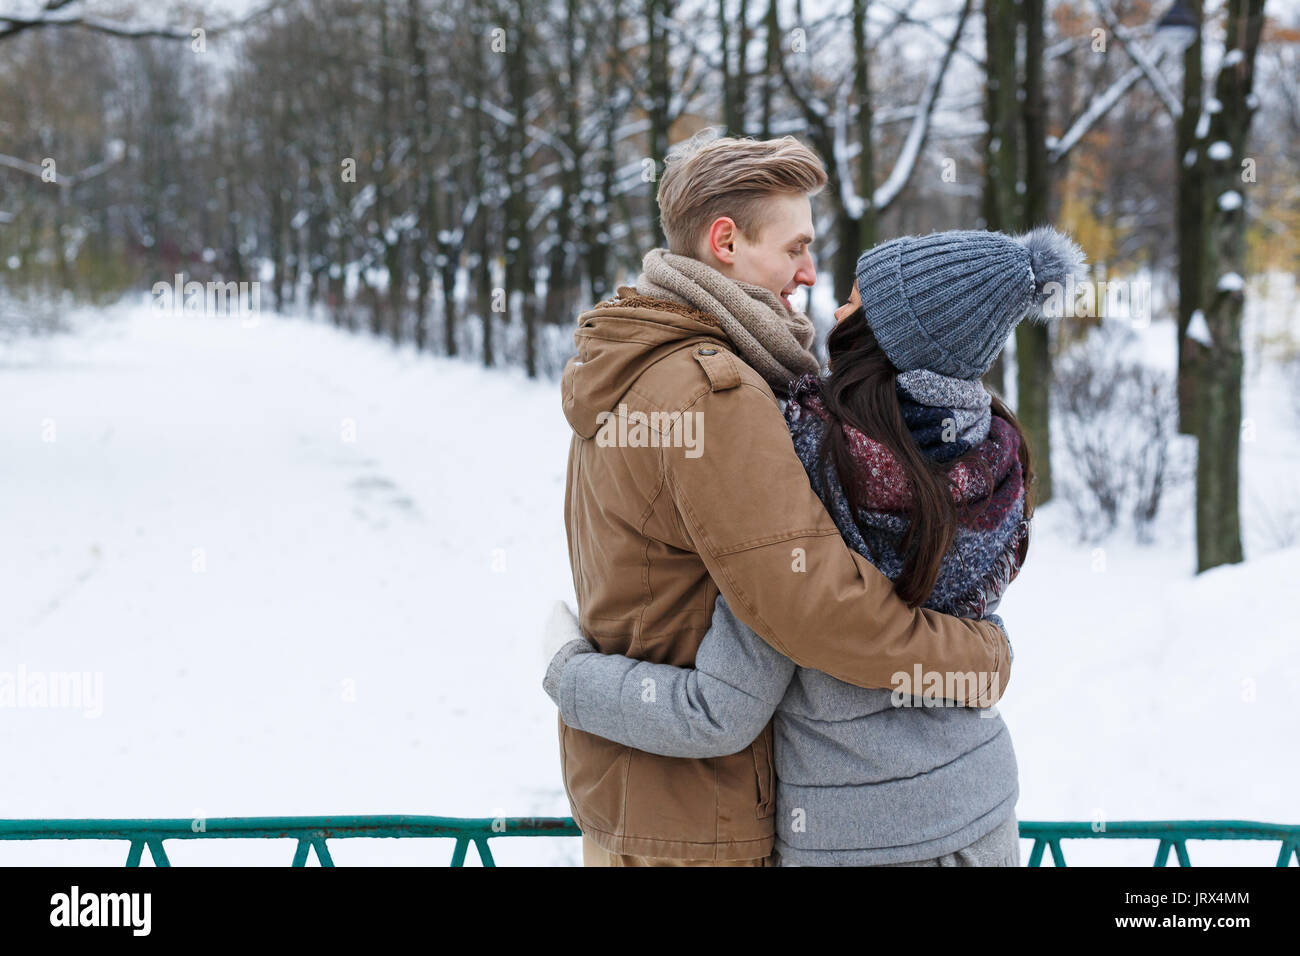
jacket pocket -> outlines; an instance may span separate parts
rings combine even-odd
[[[772,735],[770,724],[751,745],[757,778],[758,802],[756,818],[761,819],[772,816],[775,809],[774,791],[775,785],[772,751]]]

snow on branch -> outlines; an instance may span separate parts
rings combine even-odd
[[[911,105],[877,110],[873,114],[873,128],[878,128],[892,123],[915,119],[922,109],[917,105]],[[985,97],[981,91],[966,96],[945,101],[935,102],[935,112],[954,112],[959,113],[983,105]]]
[[[0,13],[0,41],[29,29],[38,28],[78,28],[122,38],[156,38],[189,40],[193,38],[193,28],[119,21],[78,15],[63,11],[81,0],[49,0],[40,13],[24,16]],[[207,33],[216,33],[245,26],[281,5],[281,0],[275,0],[250,14],[224,24],[204,28]]]
[[[1062,159],[1109,111],[1144,74],[1142,66],[1134,65],[1111,84],[1109,88],[1091,102],[1059,140],[1048,142],[1049,162],[1055,163]]]
[[[567,144],[549,132],[531,123],[526,123],[523,130],[537,143],[544,143],[552,148],[566,164],[566,168],[571,168],[577,159]],[[496,121],[508,126],[516,126],[516,119],[513,113],[481,97],[462,90],[466,105],[479,110]]]
[[[895,19],[886,32],[885,36],[896,27],[904,24],[918,27],[938,39],[947,40],[928,20],[914,18],[907,9],[900,10],[887,3],[879,3],[877,4],[895,15]],[[965,49],[958,49],[961,54],[981,69],[986,69],[987,65],[983,58]]]
[[[1148,80],[1171,116],[1177,120],[1182,114],[1182,107],[1179,99],[1174,93],[1164,75],[1158,69],[1159,54],[1153,61],[1133,38],[1127,29],[1123,27],[1107,0],[1093,0],[1099,13],[1111,31],[1120,40],[1126,51]]]
[[[1070,52],[1077,44],[1077,40],[1072,37],[1067,37],[1047,47],[1043,53],[1043,58],[1045,62],[1051,61]]]
[[[787,68],[785,57],[777,57],[777,66],[783,81],[784,86],[791,97],[800,108],[809,124],[815,126],[824,126],[829,116],[829,111],[824,103],[814,94],[805,94],[801,92],[793,80]]]
[[[108,154],[103,160],[77,173],[57,173],[49,183],[67,188],[71,188],[107,170],[121,160],[125,154],[124,144],[119,140],[109,142]],[[0,166],[14,169],[41,178],[47,173],[47,166],[34,164],[12,156],[0,154]]]
[[[865,211],[865,199],[854,190],[851,172],[848,167],[847,148],[847,120],[848,114],[847,97],[836,97],[841,105],[834,116],[834,141],[833,156],[840,188],[840,202],[850,219],[860,219]]]
[[[935,102],[954,53],[958,46],[972,6],[972,0],[966,0],[945,52],[932,71],[918,106],[918,112],[913,122],[898,158],[888,178],[872,194],[872,204],[877,211],[884,211],[901,193],[911,176],[928,133]]]

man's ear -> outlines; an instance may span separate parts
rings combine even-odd
[[[710,226],[707,235],[707,245],[710,252],[720,261],[727,264],[735,264],[735,242],[738,231],[734,221],[727,217],[719,217]]]

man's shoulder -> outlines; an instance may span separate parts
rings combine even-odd
[[[751,407],[781,413],[776,398],[766,380],[739,356],[714,316],[696,308],[668,299],[637,292],[634,287],[620,286],[616,297],[599,302],[579,318],[580,328],[593,318],[645,319],[660,327],[667,326],[674,330],[675,340],[654,340],[652,331],[645,332],[645,344],[655,348],[656,358],[639,370],[626,387],[625,403],[629,410],[672,414],[700,404],[712,404],[710,396],[726,396],[726,406],[739,412]]]
[[[628,392],[629,397],[647,410],[674,412],[705,405],[731,408],[739,413],[748,408],[779,411],[777,400],[766,380],[738,355],[716,338],[701,337],[687,340],[645,369],[632,384]]]
[[[607,317],[641,319],[647,319],[659,324],[679,328],[683,331],[706,335],[720,333],[720,327],[716,317],[706,311],[669,299],[638,292],[634,286],[619,286],[616,295],[599,301],[578,315],[577,324],[580,329],[589,324],[590,320]]]

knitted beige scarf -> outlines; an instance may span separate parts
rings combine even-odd
[[[790,311],[778,297],[768,289],[729,278],[703,262],[658,248],[645,253],[642,271],[635,283],[639,294],[665,298],[713,315],[749,365],[758,371],[777,395],[786,397],[791,381],[806,373],[818,374],[820,365],[810,350],[816,329],[804,313]]]

